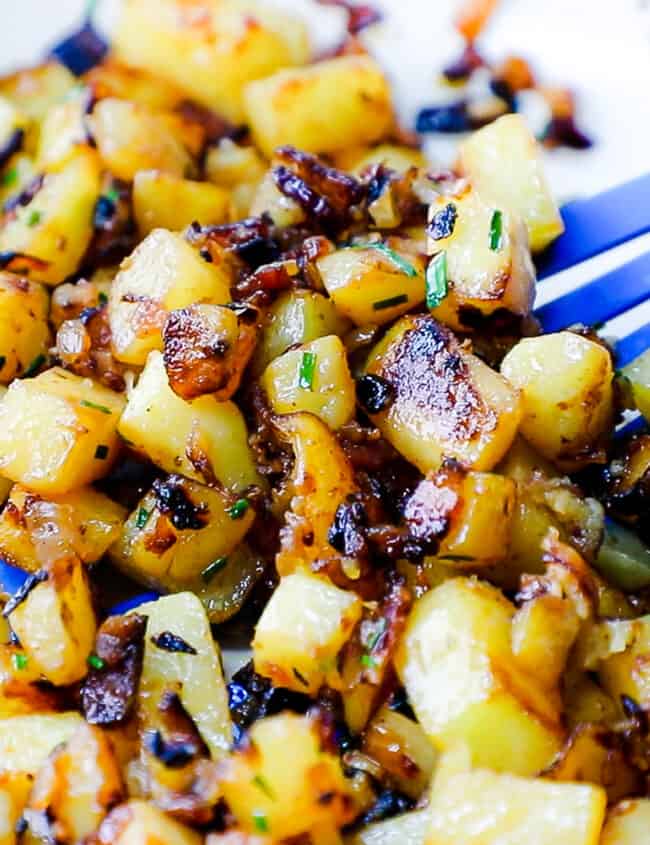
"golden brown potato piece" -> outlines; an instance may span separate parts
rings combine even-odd
[[[17,376],[29,371],[31,364],[46,354],[50,340],[50,333],[47,321],[49,308],[48,294],[43,286],[10,273],[0,273],[0,383],[7,384]]]
[[[136,173],[134,180],[133,193],[134,215],[142,237],[158,227],[179,232],[196,220],[204,225],[225,223],[228,219],[230,196],[228,191],[210,183],[193,181],[155,170],[147,170]]]

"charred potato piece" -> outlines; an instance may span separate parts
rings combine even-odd
[[[473,355],[463,349],[449,330],[428,316],[408,316],[398,321],[371,352],[366,367],[367,374],[383,380],[389,387],[386,409],[372,414],[372,419],[396,449],[423,472],[437,471],[445,457],[453,458],[468,468],[488,471],[500,460],[512,443],[521,418],[521,402],[518,392],[502,377]]]
[[[0,273],[0,383],[7,384],[17,376],[29,371],[31,363],[46,355],[50,340],[50,334],[48,323],[49,302],[47,293],[43,286],[37,283],[10,273]]]
[[[187,180],[167,173],[154,170],[146,170],[135,173],[133,191],[134,215],[141,235],[145,236],[154,229],[161,228],[176,231],[180,231],[194,221],[207,225],[227,222],[230,200],[230,193],[224,189],[208,183]]]

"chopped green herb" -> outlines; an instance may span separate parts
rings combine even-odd
[[[22,653],[15,653],[13,656],[13,661],[14,665],[17,670],[26,670],[28,663],[28,658],[26,654]]]
[[[18,169],[14,166],[5,171],[0,178],[0,184],[4,187],[8,187],[12,186],[17,182],[18,178]]]
[[[249,500],[245,498],[241,498],[234,503],[228,511],[230,518],[234,520],[241,519],[246,513],[250,506]]]
[[[83,399],[79,402],[81,406],[90,408],[101,412],[108,415],[112,413],[110,409],[106,406],[95,403],[88,400]]]
[[[473,556],[461,555],[448,554],[440,556],[440,561],[465,562],[473,562],[477,559]]]
[[[94,669],[99,670],[103,669],[105,665],[105,661],[101,658],[94,654],[88,655],[87,661],[89,666]]]
[[[0,369],[1,369],[5,366],[6,360],[6,356],[4,356],[0,355]]]
[[[367,641],[367,647],[369,652],[373,652],[387,628],[387,624],[386,619],[382,617],[375,625],[370,637]]]
[[[149,518],[149,512],[145,508],[141,507],[138,511],[135,523],[137,528],[140,529],[144,528]]]
[[[397,306],[408,302],[408,294],[400,294],[390,298],[372,303],[373,310],[383,310]]]
[[[94,457],[98,460],[105,460],[109,453],[109,447],[104,444],[99,444],[96,448]]]
[[[115,204],[119,201],[120,197],[120,193],[118,189],[112,186],[104,195],[106,199]]]
[[[262,833],[269,833],[269,825],[268,821],[266,817],[263,813],[259,812],[254,812],[252,816],[254,826],[257,832]]]
[[[228,557],[220,557],[208,565],[201,573],[201,577],[205,584],[210,582],[218,572],[219,572],[228,564]]]
[[[313,352],[303,352],[300,368],[298,384],[300,388],[307,390],[312,390],[317,358],[317,354]]]
[[[256,786],[268,797],[272,800],[275,800],[275,796],[267,780],[261,775],[257,775],[252,779],[252,783]]]
[[[46,358],[44,354],[40,354],[35,357],[24,372],[23,377],[30,377],[36,374],[37,372],[45,362]]]
[[[501,210],[495,210],[492,216],[490,226],[489,243],[491,251],[500,251],[503,244],[502,230],[503,222],[503,216]]]
[[[447,266],[447,258],[446,251],[440,251],[431,261],[427,269],[426,276],[426,304],[429,309],[437,307],[444,299],[447,295],[448,291]]]
[[[361,664],[363,667],[372,669],[377,667],[377,663],[372,656],[368,654],[363,654],[360,659]]]
[[[309,683],[307,679],[301,674],[297,668],[292,667],[293,674],[296,678],[303,686],[308,687]]]
[[[28,214],[26,218],[26,222],[27,226],[32,227],[37,225],[41,220],[43,215],[41,211],[35,210],[31,210]]]
[[[100,305],[103,305],[108,303],[108,296],[104,291],[100,291],[98,295],[98,301]]]
[[[408,277],[413,278],[417,276],[418,272],[413,265],[385,244],[381,242],[365,242],[353,244],[355,249],[374,249],[380,252]]]

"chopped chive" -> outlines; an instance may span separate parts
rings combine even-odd
[[[232,520],[241,519],[245,514],[250,506],[249,500],[245,498],[238,499],[229,509],[228,514]]]
[[[100,291],[98,295],[98,301],[100,305],[103,305],[108,303],[108,297],[106,293],[104,291]]]
[[[101,412],[108,415],[112,413],[110,409],[103,405],[92,402],[88,400],[83,399],[79,402],[81,406],[90,408]]]
[[[41,220],[43,215],[41,211],[35,210],[31,210],[28,214],[26,220],[27,226],[32,227],[37,225]]]
[[[263,776],[259,774],[252,778],[252,783],[256,786],[268,797],[272,800],[276,800],[274,794],[267,780]]]
[[[13,661],[14,665],[17,670],[26,670],[28,663],[28,658],[26,654],[20,653],[15,653],[13,656]]]
[[[224,569],[228,562],[228,557],[220,557],[208,565],[201,573],[202,580],[207,584],[214,578],[217,573]]]
[[[45,362],[46,358],[44,354],[40,354],[35,357],[24,372],[23,377],[30,377],[36,374],[36,373]]]
[[[267,833],[269,830],[269,825],[268,821],[266,817],[263,813],[255,811],[252,816],[254,826],[257,832],[262,833]]]
[[[367,646],[369,652],[373,652],[387,628],[387,623],[385,618],[381,618],[377,623]]]
[[[313,352],[303,352],[300,368],[298,384],[300,388],[307,390],[312,390],[316,364],[317,354]]]
[[[5,366],[6,360],[6,356],[4,356],[0,355],[0,369],[1,369]]]
[[[87,659],[87,662],[90,667],[94,669],[99,670],[103,669],[105,665],[105,661],[101,658],[95,654],[90,654]]]
[[[426,304],[429,309],[437,307],[444,299],[448,292],[447,265],[447,256],[445,251],[441,251],[432,260],[427,268],[425,284],[426,288]]]
[[[9,187],[13,185],[17,182],[18,176],[18,169],[14,166],[3,173],[0,179],[0,184],[4,187]]]
[[[491,251],[500,251],[503,244],[502,234],[503,218],[502,212],[499,210],[495,210],[492,215],[490,226],[489,243]]]
[[[99,444],[96,448],[94,457],[98,460],[105,460],[109,453],[109,447],[104,444]]]
[[[138,511],[135,523],[137,528],[140,529],[144,528],[149,518],[149,511],[142,507]]]
[[[417,277],[418,273],[415,267],[409,262],[385,244],[380,242],[366,242],[354,244],[353,248],[358,249],[374,249],[380,252],[406,275],[411,278]]]
[[[372,656],[368,654],[363,654],[360,659],[361,664],[363,667],[372,669],[377,667],[377,663]]]
[[[120,192],[115,187],[111,187],[103,196],[111,202],[115,204],[119,201],[120,197]]]
[[[373,303],[373,310],[383,310],[403,304],[408,303],[408,294],[400,294],[393,297]]]

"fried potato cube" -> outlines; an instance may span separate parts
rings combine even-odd
[[[641,798],[622,801],[609,810],[599,845],[638,845],[647,834],[650,824],[650,800]]]
[[[263,830],[278,840],[299,836],[323,825],[338,829],[350,820],[350,797],[339,759],[321,748],[317,723],[306,717],[285,713],[260,720],[249,730],[250,745],[235,752],[222,762],[221,781],[224,797],[241,827],[251,833]]]
[[[117,426],[124,404],[123,396],[94,382],[59,368],[52,368],[34,378],[14,381],[0,402],[0,470],[3,475],[39,493],[55,495],[64,494],[100,478],[108,473],[120,448]]]
[[[276,685],[314,696],[326,680],[335,684],[338,677],[336,662],[337,655],[351,634],[362,613],[361,600],[352,592],[343,590],[320,578],[307,573],[296,573],[282,578],[257,623],[253,645],[253,652],[256,671],[272,680]]]
[[[36,153],[36,166],[39,171],[51,169],[64,164],[77,147],[88,143],[88,135],[85,122],[88,99],[88,91],[85,86],[70,94],[61,102],[51,107],[41,123],[38,135],[38,147]]]
[[[524,775],[533,775],[545,768],[560,748],[563,736],[561,724],[559,694],[552,695],[533,673],[528,674],[519,666],[511,645],[511,622],[516,608],[496,589],[479,581],[464,578],[448,580],[416,601],[396,656],[396,667],[419,721],[437,748],[444,749],[460,740],[468,744],[477,765]]]
[[[276,414],[286,414],[296,412],[309,412],[320,418],[334,431],[352,419],[355,409],[355,384],[348,367],[346,350],[341,340],[336,335],[329,335],[286,352],[269,364],[260,381],[265,391],[272,409]]]
[[[419,810],[413,810],[401,815],[364,827],[351,837],[349,845],[422,845],[430,824],[430,811],[426,808]]]
[[[151,803],[140,799],[132,799],[112,810],[100,826],[94,837],[98,845],[160,845],[201,845],[203,838],[195,831],[181,824]]]
[[[21,485],[15,485],[11,491],[7,504],[0,515],[0,557],[19,567],[32,572],[40,568],[46,555],[56,552],[62,556],[72,551],[85,563],[92,563],[100,560],[109,547],[119,537],[126,514],[126,509],[89,485],[58,496],[39,496]]]
[[[521,217],[528,227],[530,246],[533,252],[540,251],[564,232],[564,226],[557,204],[550,191],[543,171],[540,148],[521,115],[505,115],[471,135],[460,147],[458,167],[463,174],[467,176],[480,195],[500,208],[509,210]]]
[[[56,686],[66,686],[82,679],[87,673],[87,661],[95,642],[96,622],[90,588],[84,568],[80,561],[73,558],[61,558],[48,568],[46,579],[39,582],[19,605],[9,613],[9,622],[19,639],[28,661],[49,681]]]
[[[155,712],[164,690],[177,688],[184,708],[194,722],[214,759],[219,759],[229,751],[232,741],[232,728],[228,706],[228,696],[221,668],[219,648],[213,637],[206,613],[199,599],[191,593],[182,592],[136,607],[137,614],[147,617],[144,660],[140,688],[140,715],[145,724],[156,723]],[[170,651],[158,646],[155,641],[166,631],[181,638],[194,652]]]
[[[17,827],[22,815],[32,784],[32,778],[28,775],[21,773],[15,773],[3,772],[0,776],[0,845],[16,845],[17,839]]]
[[[610,430],[613,419],[613,370],[610,352],[601,344],[574,333],[564,331],[532,338],[524,338],[506,355],[501,366],[501,372],[515,388],[521,390],[523,413],[520,429],[523,435],[542,455],[569,472],[590,461],[599,446],[599,440]]]
[[[371,147],[359,147],[341,151],[335,157],[335,167],[360,175],[367,167],[381,164],[390,169],[402,174],[413,167],[427,169],[428,161],[425,155],[418,149],[411,147],[387,143]]]
[[[631,385],[634,402],[639,410],[647,420],[650,420],[650,350],[647,350],[625,367],[623,371],[624,376],[628,379]]]
[[[93,215],[95,205],[100,193],[100,169],[96,152],[87,147],[79,147],[60,168],[45,175],[42,185],[31,200],[7,218],[0,231],[0,251],[21,253],[29,256],[20,272],[42,282],[53,285],[59,284],[78,269],[93,234]]]
[[[423,302],[425,298],[424,261],[411,242],[401,238],[389,238],[386,243],[387,247],[360,246],[344,247],[317,260],[316,264],[324,285],[339,313],[361,326],[386,324]]]
[[[650,707],[650,616],[645,616],[632,620],[612,620],[607,623],[608,639],[611,643],[611,650],[597,666],[600,681],[605,690],[616,700],[620,701],[622,696],[627,696],[643,708]]]
[[[403,316],[371,351],[366,367],[366,373],[383,378],[392,388],[392,400],[386,409],[372,415],[372,419],[395,448],[424,473],[439,470],[444,457],[453,458],[468,468],[485,471],[494,467],[507,451],[515,437],[522,413],[520,395],[506,380],[475,356],[462,349],[450,331],[429,316]]]
[[[250,126],[256,143],[269,158],[276,147],[289,144],[308,152],[332,154],[352,146],[371,144],[382,139],[395,123],[390,89],[386,77],[373,59],[366,55],[353,55],[318,62],[305,68],[282,70],[264,79],[250,83],[244,90],[244,104],[247,122]]]
[[[279,68],[302,63],[308,59],[309,47],[304,26],[295,15],[288,15],[256,2],[234,2],[230,0],[202,5],[199,17],[178,0],[129,0],[124,4],[113,42],[114,51],[118,59],[177,85],[192,98],[215,111],[234,123],[243,123],[245,118],[242,100],[244,86],[252,80],[264,78]]]
[[[204,483],[213,483],[216,479],[226,490],[239,491],[252,484],[261,484],[248,442],[245,421],[238,407],[231,401],[219,402],[209,395],[187,402],[176,395],[170,388],[162,357],[159,352],[151,352],[136,385],[132,390],[118,426],[119,434],[136,449],[148,456],[151,461],[169,472],[177,472]]]
[[[70,738],[78,728],[84,724],[83,716],[76,712],[53,713],[23,715],[0,719],[0,757],[3,771],[14,774],[22,773],[35,776],[52,751]]]
[[[56,60],[52,60],[29,68],[23,69],[0,79],[0,94],[10,100],[24,113],[32,120],[41,121],[46,115],[50,108],[70,94],[78,83],[77,79],[65,66]]]
[[[140,232],[143,237],[153,230],[159,228],[175,231],[182,230],[195,220],[204,225],[221,224],[227,221],[231,194],[227,190],[205,182],[190,181],[170,174],[154,170],[145,170],[135,174],[133,189],[134,214]]]
[[[436,255],[444,251],[447,270],[447,292],[440,304],[431,309],[433,316],[455,329],[467,331],[471,327],[464,323],[465,309],[474,315],[488,316],[501,309],[523,317],[530,313],[535,295],[535,272],[528,246],[528,234],[525,225],[513,212],[496,208],[489,202],[485,202],[471,186],[466,186],[462,193],[451,197],[440,195],[430,207],[428,249],[433,262],[439,260]]]
[[[227,304],[230,300],[231,275],[224,263],[206,262],[181,235],[161,229],[154,229],[122,264],[111,288],[108,309],[114,356],[127,364],[143,365],[150,351],[162,348],[162,327],[169,312],[196,303]]]
[[[50,331],[48,326],[49,298],[45,288],[40,284],[10,273],[0,273],[0,383],[7,384],[30,368],[33,362],[46,354],[50,343]]]

